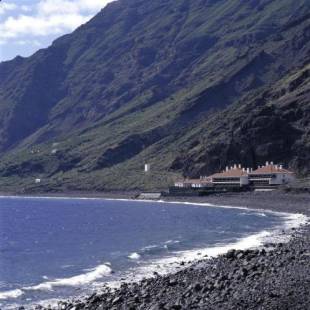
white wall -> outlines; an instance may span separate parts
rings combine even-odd
[[[296,177],[292,174],[281,173],[277,173],[276,176],[277,177],[270,180],[270,185],[277,185],[286,184],[292,182],[295,178]]]
[[[240,186],[247,185],[249,184],[249,177],[247,176],[242,176],[240,179]]]

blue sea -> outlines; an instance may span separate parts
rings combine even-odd
[[[263,238],[283,226],[287,220],[287,215],[242,209],[174,203],[95,199],[49,198],[30,198],[2,197],[0,201],[0,308],[5,309],[15,308],[19,305],[29,306],[40,303],[47,305],[61,299],[85,295],[100,289],[104,282],[116,287],[121,281],[138,280],[152,275],[155,271],[161,274],[178,270],[180,261],[191,261],[222,253],[233,247],[242,248],[259,245]]]

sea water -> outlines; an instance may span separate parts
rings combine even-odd
[[[189,261],[223,253],[232,247],[242,248],[259,245],[263,237],[283,226],[287,219],[287,215],[242,209],[174,203],[112,200],[98,199],[48,198],[29,198],[1,197],[0,202],[0,308],[7,309],[23,305],[31,305],[39,303],[51,303],[58,300],[89,294],[103,286],[103,284],[116,285],[122,280],[135,281],[151,275],[156,271],[161,274],[177,270],[180,261]]]

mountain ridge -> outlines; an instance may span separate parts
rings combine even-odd
[[[247,106],[246,98],[259,97],[258,93],[280,87],[275,84],[289,78],[293,72],[303,71],[309,62],[310,38],[309,12],[310,4],[306,1],[300,1],[297,6],[293,0],[255,0],[245,3],[239,0],[227,1],[200,0],[196,2],[164,0],[152,1],[120,0],[110,4],[89,22],[72,33],[58,39],[47,49],[39,51],[26,60],[18,57],[12,61],[0,64],[0,173],[1,178],[0,185],[9,187],[15,183],[21,188],[40,188],[60,190],[63,185],[78,189],[97,188],[151,188],[168,186],[176,177],[212,172],[231,161],[241,159],[234,147],[231,151],[232,156],[222,156],[218,148],[218,161],[208,159],[202,150],[208,149],[213,140],[198,139],[190,134],[196,131],[208,137],[213,125],[201,130],[201,124],[209,124],[211,119],[218,115],[223,128],[228,127],[222,122],[236,122],[225,116],[227,109],[238,116],[239,110],[232,110],[236,105]],[[309,166],[297,162],[292,153],[288,152],[277,159],[305,175]],[[142,174],[143,162],[151,162],[154,170],[152,179]],[[286,124],[275,118],[268,121],[295,130],[295,123],[290,118]],[[258,153],[252,165],[276,153],[272,150],[266,155]],[[227,142],[221,142],[226,150],[231,143],[240,146],[240,141],[232,142],[228,135],[223,133]],[[46,180],[44,184],[34,185],[32,179],[36,176]],[[279,137],[270,138],[270,143],[278,144]],[[286,145],[287,151],[294,145],[293,141]],[[185,137],[191,137],[183,143],[179,144]],[[302,97],[303,106],[309,103]],[[302,131],[307,136],[307,125]],[[309,118],[306,111],[301,117]],[[250,160],[245,156],[244,160],[247,164]],[[299,151],[304,154],[306,146]],[[246,136],[242,131],[240,137]]]

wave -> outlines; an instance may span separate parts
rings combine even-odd
[[[174,272],[180,269],[180,263],[183,262],[192,263],[200,259],[208,257],[215,257],[225,253],[231,249],[244,249],[258,247],[262,245],[267,237],[271,235],[271,232],[265,231],[261,232],[247,237],[242,238],[235,242],[227,244],[219,244],[212,247],[206,248],[202,248],[193,250],[189,250],[174,252],[173,251],[169,257],[155,259],[151,262],[147,262],[142,266],[132,269],[132,274],[129,273],[127,276],[129,281],[137,281],[149,276],[153,276],[155,272],[163,275],[169,273]],[[182,268],[186,267],[185,263]]]
[[[169,249],[171,248],[175,245],[179,244],[182,241],[176,240],[167,240],[167,241],[157,244],[146,246],[141,249],[140,252],[144,254],[159,254],[164,251],[166,252],[168,248]]]
[[[100,265],[95,268],[86,270],[87,272],[84,274],[79,275],[68,278],[57,279],[52,281],[48,281],[34,286],[26,287],[9,291],[0,292],[0,300],[11,299],[15,299],[25,294],[26,291],[32,291],[36,290],[45,291],[52,291],[54,287],[69,286],[75,287],[76,286],[82,286],[93,282],[112,273],[112,269],[106,264]]]
[[[112,270],[110,267],[105,264],[104,265],[100,265],[93,269],[89,269],[88,268],[87,273],[75,276],[68,278],[57,279],[53,281],[50,281],[44,282],[38,285],[24,288],[24,290],[53,290],[54,287],[69,286],[81,286],[87,284],[88,284],[105,276],[111,274]]]
[[[243,212],[238,215],[243,216],[250,216],[257,215],[255,216],[265,217],[267,216],[266,213],[262,212]]]
[[[164,252],[166,253],[172,246],[177,244],[181,242],[178,240],[168,240],[158,245],[156,245],[156,244],[143,247],[138,252],[134,252],[128,255],[128,258],[132,260],[137,260],[141,259],[142,256],[149,255],[159,255]]]
[[[168,245],[171,244],[177,244],[181,242],[178,240],[169,240],[164,243]]]
[[[20,289],[16,289],[14,290],[7,291],[1,292],[0,293],[0,300],[3,300],[13,298],[17,298],[23,295],[25,293]]]
[[[142,252],[148,253],[152,253],[162,249],[163,247],[163,245],[157,244],[159,245],[154,244],[156,245],[149,245],[142,248],[141,251]]]
[[[128,258],[133,260],[137,260],[141,258],[141,255],[135,252],[133,253],[131,253],[128,257]]]

